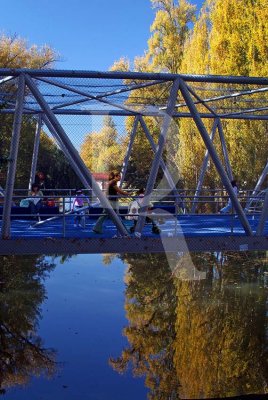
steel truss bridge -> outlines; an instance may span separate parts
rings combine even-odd
[[[268,163],[265,165],[256,185],[246,200],[246,207],[242,207],[232,188],[231,181],[233,177],[222,124],[223,119],[252,120],[268,120],[268,77],[245,77],[201,75],[184,75],[159,73],[74,71],[48,70],[0,69],[0,114],[14,114],[13,126],[5,188],[3,192],[3,205],[1,227],[0,254],[102,252],[166,252],[221,250],[268,250],[267,220],[268,216],[268,191],[264,192],[261,207],[253,225],[246,212],[253,199],[258,195],[268,172]],[[108,213],[117,232],[117,237],[104,236],[100,238],[68,236],[53,237],[52,232],[48,232],[44,235],[15,235],[16,229],[12,221],[12,203],[22,120],[25,115],[32,115],[36,120],[36,131],[32,161],[30,183],[34,178],[37,164],[40,135],[42,124],[48,130],[87,190],[92,190]],[[195,214],[203,184],[204,178],[210,159],[214,164],[227,195],[232,201],[233,209],[238,225],[235,235],[227,231],[217,234],[212,230],[198,234],[198,224],[195,234],[183,229],[177,234],[154,236],[146,234],[146,220],[147,210],[153,195],[158,171],[162,169],[170,190],[176,198],[180,199],[175,180],[162,158],[167,138],[173,120],[187,118],[193,120],[206,148],[206,151],[197,186],[191,202],[191,209],[187,212],[193,218],[200,218]],[[112,208],[107,198],[100,188],[91,171],[85,165],[61,121],[61,117],[68,115],[89,115],[93,116],[108,115],[122,117],[133,117],[133,124],[123,164],[121,185],[124,182],[138,126],[142,128],[145,138],[149,141],[153,154],[150,171],[146,186],[144,203],[135,228],[135,234],[131,235],[120,217]],[[160,133],[156,144],[153,139],[145,120],[146,116],[155,117],[160,121]],[[224,162],[223,163],[213,142],[215,134],[219,134]],[[213,119],[212,131],[208,133],[203,119]],[[176,221],[181,219],[175,215]]]

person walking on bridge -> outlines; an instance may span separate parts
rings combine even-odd
[[[138,219],[139,215],[139,211],[142,206],[142,204],[144,197],[145,190],[144,188],[140,188],[137,193],[138,197],[131,202],[129,206],[128,214],[129,214],[126,218],[126,219],[131,220],[133,220],[134,224],[130,229],[130,233],[134,233],[135,229]],[[162,232],[161,231],[158,227],[155,221],[154,222],[152,211],[153,207],[152,203],[150,203],[148,209],[149,216],[146,216],[146,223],[152,223],[152,233],[158,234]]]
[[[227,205],[220,210],[220,213],[223,214],[229,213],[232,209],[233,207],[231,199],[229,197]],[[238,193],[238,189],[236,180],[232,180],[231,183],[232,186],[235,194],[237,198]]]
[[[130,194],[126,192],[118,187],[117,185],[121,178],[121,175],[119,171],[112,171],[109,175],[109,180],[107,190],[107,194],[112,208],[116,211],[118,210],[118,195],[127,196]],[[98,219],[96,223],[93,228],[93,232],[100,234],[102,233],[102,227],[104,222],[109,216],[107,209],[103,209],[102,214]]]

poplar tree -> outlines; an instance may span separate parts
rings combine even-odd
[[[107,172],[118,167],[122,163],[124,154],[124,143],[121,144],[121,148],[119,142],[118,133],[116,126],[111,116],[105,116],[103,120],[103,125],[102,129],[98,133],[97,131],[89,132],[86,136],[81,146],[80,150],[80,154],[86,165],[91,171],[96,172]]]
[[[262,0],[253,1],[249,0],[227,0],[223,2],[219,0],[207,0],[203,6],[189,38],[185,44],[184,57],[182,61],[182,73],[214,74],[219,75],[267,76],[267,68],[268,49],[267,45],[268,29],[267,23],[268,9],[267,2]],[[240,182],[241,186],[249,188],[254,187],[259,175],[266,163],[267,158],[266,149],[268,144],[267,131],[267,123],[261,121],[223,120],[223,128],[225,133],[229,155],[234,175]],[[180,148],[177,162],[183,174],[186,187],[196,183],[205,151],[202,140],[199,133],[190,120],[181,122],[180,137]],[[222,105],[229,110],[237,107],[242,109],[249,105],[242,98],[228,99]],[[221,183],[214,166],[207,172],[205,185],[212,187]],[[254,95],[252,99],[258,107],[262,107],[262,95]],[[214,90],[214,95],[224,93],[218,84],[209,88]],[[209,86],[199,84],[202,90],[202,96],[207,97]],[[237,86],[232,89],[239,90],[248,89],[248,87]],[[212,125],[205,120],[205,124],[209,130]],[[216,137],[215,143],[219,150],[219,141]]]
[[[23,39],[15,36],[11,37],[4,35],[0,36],[0,64],[1,68],[22,68],[33,69],[51,68],[58,56],[54,50],[48,46],[37,47],[36,45],[29,46],[27,42]],[[50,138],[42,131],[40,142],[38,168],[48,174],[62,187],[65,180],[68,174],[72,175],[68,163],[62,153],[57,147],[54,141]],[[36,119],[31,116],[23,116],[22,123],[20,144],[17,164],[16,185],[20,187],[27,187],[29,179],[35,131],[36,127]],[[0,171],[3,177],[6,175],[8,163],[4,161],[9,157],[10,142],[12,131],[13,119],[13,115],[9,114],[0,114],[0,157],[2,161],[0,164]],[[0,108],[10,108],[10,101],[13,102],[16,95],[16,87],[13,80],[1,83]],[[4,177],[0,184],[5,185]]]

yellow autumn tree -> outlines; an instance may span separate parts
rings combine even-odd
[[[189,34],[191,25],[195,19],[195,7],[185,0],[176,1],[166,0],[152,0],[152,6],[156,10],[155,19],[151,27],[151,36],[148,41],[148,47],[143,56],[136,57],[134,61],[134,70],[140,72],[179,72],[183,54],[184,44]],[[146,184],[150,169],[153,157],[153,153],[150,145],[144,134],[142,127],[139,124],[129,165],[127,179],[131,181],[134,174],[138,177],[133,184],[137,185]],[[130,106],[140,108],[137,99],[143,105],[157,108],[166,105],[172,84],[168,83],[148,87],[137,90],[131,94],[126,103]],[[177,130],[177,124],[174,123],[169,135],[168,142],[163,158],[169,162],[169,168],[173,173],[175,183],[180,180],[176,165],[176,154],[178,147],[178,142],[179,138]],[[156,144],[159,136],[162,118],[145,117],[144,119],[149,130]],[[130,61],[124,58],[122,58],[113,65],[112,70],[127,71],[130,67]],[[128,139],[132,128],[133,118],[127,118],[126,122],[127,138]],[[163,178],[160,170],[157,181]]]
[[[43,46],[29,45],[27,41],[17,36],[0,35],[0,64],[1,68],[22,68],[33,69],[52,68],[54,63],[59,57],[57,53],[50,47],[46,45]],[[71,177],[72,182],[76,180],[67,161],[54,142],[42,131],[40,142],[38,165],[38,169],[43,171],[52,178],[53,182],[60,187],[73,187],[74,183],[66,182],[64,177]],[[27,187],[31,168],[31,162],[36,125],[36,116],[29,116],[24,115],[22,120],[21,137],[17,162],[16,184],[20,187]],[[0,158],[7,160],[9,156],[13,119],[13,114],[0,114]],[[13,102],[16,95],[16,90],[15,80],[11,80],[6,82],[1,82],[1,95],[0,108],[10,108],[10,100],[14,94]],[[5,178],[8,166],[7,161],[0,164],[0,172],[3,177],[1,184],[5,186]]]
[[[155,19],[151,27],[152,34],[148,41],[148,50],[147,55],[148,56],[154,71],[163,71],[175,73],[179,72],[183,54],[184,44],[189,32],[189,23],[194,22],[196,7],[192,5],[186,0],[181,0],[177,1],[171,0],[152,0],[152,4],[156,11]]]
[[[268,42],[268,27],[267,23],[268,7],[266,0],[225,0],[206,0],[203,5],[195,22],[195,7],[186,1],[152,0],[152,4],[156,11],[155,19],[151,27],[151,35],[144,56],[134,58],[134,70],[144,72],[170,72],[192,74],[203,74],[261,76],[267,76]],[[266,149],[268,144],[267,123],[260,121],[222,120],[222,124],[233,174],[244,188],[253,188],[267,161]],[[171,146],[166,147],[167,159],[172,161],[172,169],[175,170],[181,184],[188,188],[196,187],[206,148],[200,135],[192,119],[182,119],[176,121],[179,130],[170,140]],[[144,89],[140,89],[128,98],[127,103],[133,107],[137,98],[141,103],[159,107],[166,103],[170,88],[157,85]],[[149,145],[142,138],[142,129],[137,127],[141,138],[136,140],[131,162],[138,175],[143,174],[146,182],[151,164],[150,159],[152,155]],[[248,107],[249,103],[241,97],[224,100],[221,104],[213,103],[216,111],[222,113]],[[202,98],[217,96],[226,93],[226,88],[216,85],[200,83],[192,86]],[[211,162],[204,181],[205,186],[212,188],[221,185],[221,180],[213,164]],[[156,143],[158,139],[161,123],[153,118],[144,118]],[[263,94],[255,94],[252,98],[253,107],[263,107],[264,98]],[[131,67],[129,60],[122,59],[114,65],[114,69],[127,70]],[[223,157],[219,135],[216,134],[214,142],[220,158],[223,162]],[[213,120],[203,120],[208,131],[211,131]],[[248,88],[235,85],[228,90],[242,91]],[[127,131],[129,136],[133,119],[127,119]],[[199,111],[208,112],[205,107],[198,105]],[[140,170],[139,161],[145,167]],[[144,152],[142,146],[149,151]],[[180,107],[178,110],[187,110]]]
[[[182,62],[182,73],[192,73],[226,75],[265,76],[267,72],[268,49],[267,44],[268,26],[263,22],[267,20],[268,12],[267,2],[262,0],[255,1],[245,0],[228,0],[224,2],[217,0],[209,0],[204,3],[190,36],[185,45],[184,56]],[[230,160],[234,175],[244,187],[250,188],[254,187],[259,175],[264,167],[267,159],[266,150],[268,143],[266,122],[258,121],[222,120]],[[177,161],[185,180],[186,186],[190,186],[196,179],[196,171],[200,171],[205,150],[199,133],[190,120],[181,122],[180,137],[180,148]],[[243,98],[227,99],[223,103],[223,107],[230,110],[234,107],[244,107],[248,106]],[[206,175],[205,184],[211,187],[212,183],[221,184],[215,168],[210,168]],[[204,98],[209,94],[208,88],[203,84],[198,84]],[[262,107],[262,95],[254,95],[253,99],[256,105]],[[222,94],[219,85],[210,86],[213,95]],[[220,149],[219,140],[216,135],[215,141],[217,149]],[[248,89],[240,86],[232,89],[241,90]],[[210,125],[205,122],[207,129]]]
[[[112,169],[118,168],[122,163],[124,155],[125,149],[124,143],[119,140],[117,131],[116,126],[113,120],[110,116],[105,116],[103,122],[103,128],[98,132],[91,132],[87,134],[84,141],[81,146],[80,153],[82,158],[89,169],[93,172],[107,172]]]

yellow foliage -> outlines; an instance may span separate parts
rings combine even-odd
[[[8,37],[3,34],[0,38],[0,64],[1,68],[32,68],[37,69],[46,67],[47,68],[51,67],[57,56],[53,49],[46,45],[40,48],[35,45],[29,47],[26,41],[18,37]]]

